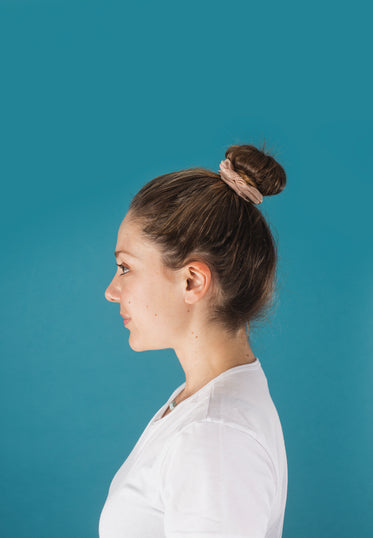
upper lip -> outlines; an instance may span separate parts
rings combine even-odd
[[[124,319],[129,320],[130,319],[127,315],[126,317],[122,312],[120,314]]]

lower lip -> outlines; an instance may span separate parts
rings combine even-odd
[[[125,319],[124,322],[124,326],[128,326],[126,325],[132,320],[128,319]]]

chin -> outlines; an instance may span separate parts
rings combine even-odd
[[[145,349],[139,345],[131,343],[131,341],[129,341],[129,344],[132,350],[135,351],[139,352],[140,351],[144,351]]]
[[[151,347],[147,346],[140,342],[133,339],[131,339],[131,335],[129,339],[129,344],[132,350],[137,352],[149,350],[153,349],[155,348]]]
[[[131,348],[134,351],[140,352],[141,351],[156,350],[165,349],[170,346],[163,346],[158,343],[150,344],[146,344],[142,342],[132,340],[130,335],[129,341],[128,341]]]

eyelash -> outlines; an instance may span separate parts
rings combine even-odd
[[[115,264],[119,267],[123,269],[121,270],[123,271],[124,268],[129,270],[129,269],[126,265],[122,264]],[[122,276],[123,276],[127,274],[127,273],[126,273],[123,272],[119,275]]]

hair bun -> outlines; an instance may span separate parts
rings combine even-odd
[[[260,191],[263,196],[271,196],[279,193],[285,188],[286,182],[286,173],[282,166],[270,155],[265,153],[264,144],[262,150],[252,145],[231,145],[225,153],[225,157],[230,159],[236,172],[240,174],[248,183],[255,186]]]

